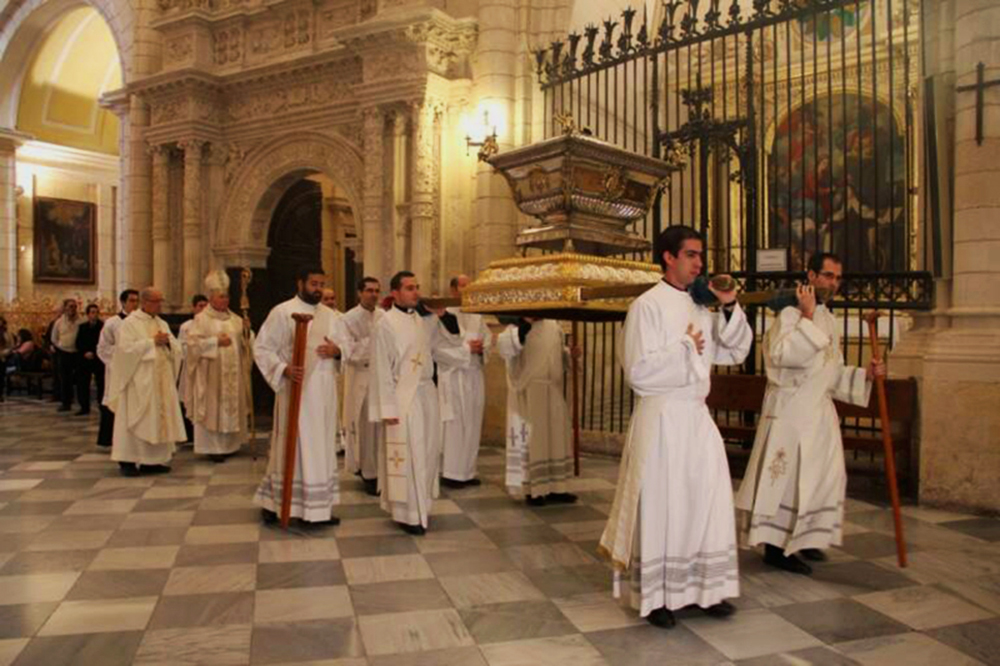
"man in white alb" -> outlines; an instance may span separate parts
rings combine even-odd
[[[105,372],[105,393],[100,410],[100,420],[97,443],[100,447],[111,447],[114,428],[114,414],[107,406],[108,398],[112,384],[112,363],[117,337],[117,331],[127,316],[139,306],[139,292],[134,289],[126,289],[120,293],[119,298],[121,309],[117,316],[109,318],[105,323],[101,331],[97,348],[97,355],[104,364]]]
[[[291,516],[313,524],[338,524],[340,520],[331,514],[339,499],[335,438],[338,427],[338,402],[335,358],[340,355],[346,336],[333,311],[320,303],[325,280],[323,270],[318,267],[304,267],[297,276],[297,295],[272,309],[257,336],[254,348],[254,359],[263,376],[276,393],[270,453],[267,471],[256,492],[254,500],[262,509],[265,522],[273,521],[280,511],[284,484],[285,439],[292,382],[302,384],[291,507]],[[303,366],[292,365],[295,328],[294,314],[307,314],[313,317],[309,324]]]
[[[739,595],[737,552],[732,485],[722,438],[705,402],[710,390],[710,375],[713,364],[731,365],[743,362],[754,337],[733,291],[712,291],[722,306],[717,314],[694,302],[687,289],[702,272],[704,247],[700,233],[687,226],[671,226],[657,237],[654,252],[664,270],[663,279],[631,304],[624,327],[622,363],[626,380],[640,399],[634,409],[622,457],[618,483],[609,519],[600,543],[600,551],[611,559],[615,569],[615,595],[624,598],[655,626],[670,628],[675,622],[672,611],[694,604],[715,618],[731,615],[736,609],[725,599]]]
[[[845,365],[840,345],[840,325],[824,304],[840,289],[843,265],[835,255],[819,252],[810,258],[807,275],[808,283],[797,288],[798,305],[784,308],[772,323],[762,342],[768,384],[751,458],[736,500],[742,535],[750,546],[765,544],[764,562],[790,572],[809,575],[813,569],[796,554],[816,562],[827,559],[822,549],[841,544],[844,507],[847,480],[839,419],[833,400],[859,405],[869,404],[872,377],[885,375],[884,363],[871,363],[867,369]]]
[[[446,310],[458,320],[460,344],[468,344],[471,352],[468,364],[442,368],[438,376],[438,388],[442,395],[442,401],[450,406],[455,418],[443,423],[444,440],[443,445],[442,484],[449,487],[457,488],[481,485],[477,475],[477,462],[482,430],[485,401],[484,365],[487,361],[492,342],[492,335],[482,315],[471,313],[463,313],[459,307],[453,307]],[[450,281],[451,297],[459,297],[470,281],[467,275],[458,275]]]
[[[438,493],[441,452],[441,423],[454,417],[449,413],[441,414],[438,391],[433,381],[434,362],[442,369],[469,361],[470,347],[455,343],[459,333],[456,319],[443,311],[437,316],[420,308],[419,285],[413,273],[400,270],[390,282],[394,304],[375,326],[372,356],[372,379],[369,385],[369,418],[383,424],[383,442],[379,451],[379,487],[381,491],[381,505],[407,533],[423,535],[428,527],[432,500]]]
[[[186,410],[194,426],[194,452],[219,463],[236,453],[247,440],[249,416],[251,407],[248,386],[250,366],[252,362],[252,335],[249,346],[243,336],[244,323],[241,317],[229,310],[229,278],[223,270],[209,272],[205,280],[209,305],[196,315],[187,330],[186,343],[185,371],[181,381]]]
[[[107,405],[116,414],[111,458],[119,463],[123,476],[133,476],[143,473],[168,473],[176,442],[184,441],[185,435],[177,391],[177,379],[181,363],[181,347],[164,320],[159,317],[163,299],[163,293],[153,287],[146,287],[140,294],[140,308],[129,315],[118,329],[111,376],[112,380]]]
[[[379,281],[372,277],[364,277],[358,284],[358,304],[345,314],[342,321],[350,338],[350,353],[344,360],[344,386],[343,423],[345,435],[345,464],[347,471],[360,475],[368,495],[377,495],[378,472],[377,457],[381,423],[369,419],[368,399],[372,338],[374,327],[385,313],[378,305],[381,290]]]
[[[521,318],[516,326],[510,326],[498,336],[497,350],[506,363],[508,391],[506,432],[507,446],[506,484],[511,493],[523,493],[528,504],[538,507],[547,503],[574,503],[578,497],[568,491],[568,482],[573,472],[570,417],[564,395],[567,356],[562,328],[556,321],[532,318]]]

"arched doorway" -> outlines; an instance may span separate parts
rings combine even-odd
[[[355,260],[361,254],[355,252],[358,241],[353,210],[345,194],[333,180],[323,174],[296,171],[281,178],[267,191],[266,203],[272,210],[266,236],[268,251],[265,267],[253,269],[253,279],[248,290],[248,296],[251,303],[251,321],[255,330],[259,330],[271,309],[295,295],[297,273],[305,266],[321,266],[327,276],[327,284],[336,290],[338,310],[345,311],[356,304],[356,294],[353,286],[363,270]],[[255,407],[258,414],[270,414],[273,404],[273,395],[259,375],[255,373]],[[233,303],[239,303],[239,269],[230,269]]]

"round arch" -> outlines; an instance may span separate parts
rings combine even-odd
[[[328,177],[343,189],[352,209],[360,212],[364,167],[361,155],[355,146],[339,136],[313,132],[296,132],[277,137],[257,149],[250,155],[233,180],[216,225],[214,255],[220,259],[231,259],[225,264],[234,265],[237,257],[240,264],[252,267],[264,267],[268,253],[267,236],[272,215],[282,195],[294,183],[303,177],[319,173]]]
[[[53,22],[72,9],[84,6],[93,7],[107,24],[114,39],[120,61],[123,81],[126,85],[133,77],[132,59],[133,43],[133,32],[135,24],[133,5],[129,0],[24,0],[4,25],[0,27],[0,126],[14,128],[16,124],[21,85],[26,68],[30,62],[32,52]]]

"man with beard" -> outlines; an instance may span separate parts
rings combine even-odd
[[[284,482],[285,442],[292,383],[302,384],[291,508],[291,516],[313,524],[338,524],[340,520],[332,515],[333,506],[339,501],[335,440],[330,435],[338,430],[338,403],[335,359],[346,344],[347,335],[334,312],[320,303],[326,278],[320,267],[305,267],[297,275],[297,295],[273,308],[260,330],[254,348],[255,361],[263,376],[276,394],[268,469],[253,499],[262,508],[265,521],[273,521],[280,509]],[[314,318],[309,322],[304,365],[292,366],[296,324],[292,314],[308,314]]]
[[[796,554],[814,562],[827,559],[822,549],[841,544],[847,478],[839,419],[833,400],[864,406],[869,402],[872,378],[885,375],[885,364],[872,362],[867,369],[845,365],[839,340],[841,326],[825,305],[840,287],[843,268],[838,256],[819,252],[810,258],[806,284],[797,287],[798,305],[784,308],[766,333],[762,344],[768,384],[752,454],[736,500],[742,534],[750,546],[765,544],[764,562],[777,568],[809,576],[813,569]]]

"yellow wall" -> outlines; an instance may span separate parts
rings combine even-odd
[[[109,154],[118,154],[119,121],[112,113],[99,107],[98,98],[102,93],[122,87],[120,63],[113,37],[107,25],[94,8],[84,7],[69,12],[56,22],[35,53],[23,81],[18,113],[18,129],[31,134],[40,141]]]

